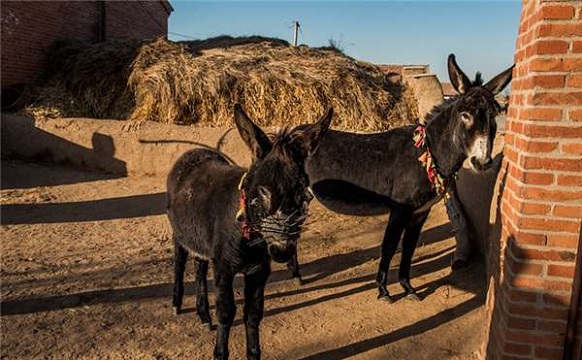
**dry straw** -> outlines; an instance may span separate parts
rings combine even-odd
[[[141,42],[133,41],[114,41],[91,45],[74,42],[58,41],[49,47],[47,54],[48,59],[45,85],[36,89],[33,104],[27,107],[27,111],[37,116],[91,117],[98,118],[125,119],[131,112],[134,106],[132,95],[127,87],[127,79],[130,73],[130,65],[140,49]]]
[[[381,130],[412,121],[416,118],[416,104],[410,90],[389,81],[377,66],[350,58],[333,48],[292,47],[283,40],[258,37],[234,38],[224,36],[201,41],[175,42],[160,39],[140,44],[136,42],[111,42],[90,46],[63,44],[53,47],[50,80],[30,110],[42,113],[43,109],[55,109],[54,113],[63,116],[83,116],[183,124],[196,124],[206,126],[232,125],[232,105],[239,101],[252,118],[262,125],[279,126],[310,122],[322,115],[328,106],[333,106],[335,111],[334,127],[338,128],[363,131]]]

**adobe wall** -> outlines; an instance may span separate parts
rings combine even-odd
[[[217,149],[225,154],[237,164],[247,167],[251,160],[249,151],[234,128],[215,128],[193,127],[145,122],[136,130],[128,131],[124,130],[125,121],[75,118],[39,120],[10,114],[1,114],[1,143],[3,155],[48,162],[65,163],[78,167],[122,175],[166,176],[178,157],[190,149],[201,147]]]

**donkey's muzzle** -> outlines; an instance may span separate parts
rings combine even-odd
[[[289,215],[285,215],[281,212],[263,219],[260,225],[260,231],[267,244],[270,257],[275,261],[283,263],[288,261],[296,252],[297,242],[300,236],[302,225],[306,217],[307,203],[304,208],[296,211]]]
[[[295,245],[288,244],[287,246],[281,246],[277,244],[268,244],[268,250],[269,254],[272,260],[279,263],[284,263],[288,262],[295,253],[295,249],[296,249]]]
[[[267,247],[270,257],[275,261],[281,263],[285,263],[295,254],[296,250],[296,246],[299,235],[299,232],[290,234],[288,233],[264,234],[267,245]]]

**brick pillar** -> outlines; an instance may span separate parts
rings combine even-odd
[[[486,346],[486,359],[562,359],[564,342],[582,214],[582,1],[558,1],[524,0],[515,56],[515,67],[505,135],[504,159],[499,177],[500,189],[497,223],[502,229],[492,241],[489,262],[490,281],[487,304],[487,311],[490,321]]]

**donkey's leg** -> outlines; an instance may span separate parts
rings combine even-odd
[[[409,299],[416,300],[420,300],[419,296],[416,294],[416,290],[410,285],[410,271],[412,258],[418,242],[419,237],[422,227],[428,216],[428,212],[412,217],[406,226],[402,242],[402,255],[399,270],[399,281]]]
[[[297,247],[293,255],[287,263],[287,268],[291,271],[292,277],[292,279],[296,279],[296,280],[300,285],[303,283],[302,280],[299,267],[297,251]]]
[[[389,221],[385,232],[382,244],[382,254],[376,280],[379,292],[378,299],[392,303],[393,301],[389,294],[386,286],[390,262],[395,253],[407,220],[408,213],[402,209],[394,207],[392,210],[389,217]]]
[[[174,279],[173,298],[173,302],[172,300],[174,314],[178,315],[181,311],[182,301],[184,293],[184,276],[185,268],[188,256],[187,250],[176,241],[174,241]]]
[[[216,310],[218,321],[216,342],[214,352],[215,359],[228,359],[229,354],[228,343],[230,330],[235,316],[236,310],[233,289],[233,283],[234,275],[232,271],[225,266],[222,267],[214,261],[214,271],[216,302]]]
[[[261,355],[259,339],[259,326],[263,317],[264,303],[264,290],[270,271],[270,265],[268,262],[262,265],[260,269],[250,274],[245,274],[244,305],[244,319],[247,343],[247,359],[259,360]]]
[[[449,192],[449,196],[445,203],[446,208],[454,233],[457,246],[452,258],[451,268],[453,271],[469,265],[469,258],[471,257],[473,250],[470,239],[469,229],[465,212],[464,211],[456,193],[456,187],[453,185]]]
[[[201,321],[203,326],[208,328],[210,330],[212,327],[211,319],[209,307],[207,284],[207,275],[208,271],[209,261],[197,258],[196,261],[196,307],[197,313]]]

